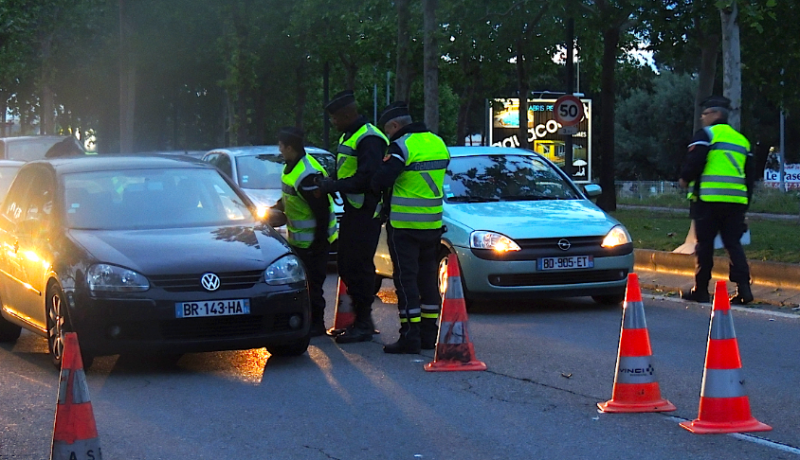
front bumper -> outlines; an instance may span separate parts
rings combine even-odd
[[[304,338],[308,333],[310,325],[310,303],[305,283],[289,286],[271,286],[260,282],[256,286],[246,289],[234,289],[215,292],[170,292],[155,287],[143,293],[98,297],[78,292],[68,293],[67,298],[71,327],[77,332],[84,352],[97,356],[131,352],[164,353],[184,353],[259,348],[268,344],[288,342]],[[250,299],[250,314],[239,315],[187,318],[176,318],[175,304],[179,302],[216,300]]]
[[[469,248],[455,247],[461,269],[461,277],[470,298],[479,299],[508,298],[546,298],[603,295],[608,295],[624,293],[627,281],[627,275],[633,270],[634,258],[633,253],[618,256],[594,257],[594,268],[581,270],[538,271],[537,260],[488,260],[477,257]]]

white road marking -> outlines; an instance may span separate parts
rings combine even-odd
[[[750,313],[794,319],[800,319],[800,314],[781,312],[756,308],[751,308],[736,306],[731,306],[731,310]],[[643,293],[641,297],[656,300],[670,301],[678,303],[689,303],[679,298]],[[700,304],[692,302],[693,305],[711,308],[712,304]]]
[[[785,452],[800,455],[800,449],[781,443],[765,439],[757,436],[739,433],[731,433],[727,435],[737,439],[750,442]],[[688,420],[683,418],[672,416],[667,416],[665,417],[677,423],[683,422]]]

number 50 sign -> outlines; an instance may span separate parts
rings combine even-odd
[[[564,95],[557,99],[554,105],[554,110],[555,120],[563,126],[572,126],[577,124],[582,120],[584,115],[583,105],[578,97],[571,95]]]

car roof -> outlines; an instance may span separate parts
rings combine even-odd
[[[14,160],[0,159],[0,167],[11,166],[21,166],[25,164],[27,162],[19,160]]]
[[[225,153],[234,156],[250,156],[267,154],[280,155],[279,149],[277,145],[260,145],[258,146],[242,146],[221,148],[217,148],[209,151],[208,153]],[[326,150],[312,146],[305,146],[305,152],[313,154],[333,154]]]
[[[448,147],[451,157],[462,157],[476,155],[525,155],[542,156],[537,153],[532,151],[518,148],[483,146],[455,146],[453,147]]]
[[[20,136],[4,137],[0,137],[0,141],[7,143],[27,142],[33,140],[47,140],[60,141],[70,136],[45,135],[37,136]]]
[[[213,165],[186,156],[172,155],[142,155],[120,154],[107,154],[103,155],[90,155],[78,157],[45,159],[33,161],[27,164],[48,164],[59,174],[63,174],[109,170],[144,169],[199,168],[216,169]]]

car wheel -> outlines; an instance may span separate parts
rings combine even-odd
[[[10,322],[5,319],[0,315],[0,342],[15,342],[19,337],[21,333],[21,326],[16,325]],[[2,306],[1,302],[0,306]]]
[[[272,356],[279,357],[288,357],[299,356],[306,352],[310,342],[310,338],[308,336],[298,340],[287,342],[270,344],[266,345],[266,349]]]
[[[47,294],[47,332],[48,348],[53,365],[60,369],[62,364],[64,349],[64,336],[65,332],[69,332],[69,327],[66,318],[66,308],[64,294],[60,287],[56,284],[52,284],[48,289]],[[81,352],[84,370],[89,368],[92,364],[94,357],[82,351]]]
[[[444,248],[440,253],[439,258],[438,283],[441,296],[443,299],[446,293],[448,279],[447,272],[448,268],[450,251]],[[468,293],[466,287],[463,283],[463,276],[462,278],[462,290],[464,294],[464,299],[466,308],[469,309],[473,302],[468,299]]]
[[[614,305],[622,303],[625,299],[625,292],[617,294],[603,295],[592,296],[592,299],[596,302],[603,305]]]

